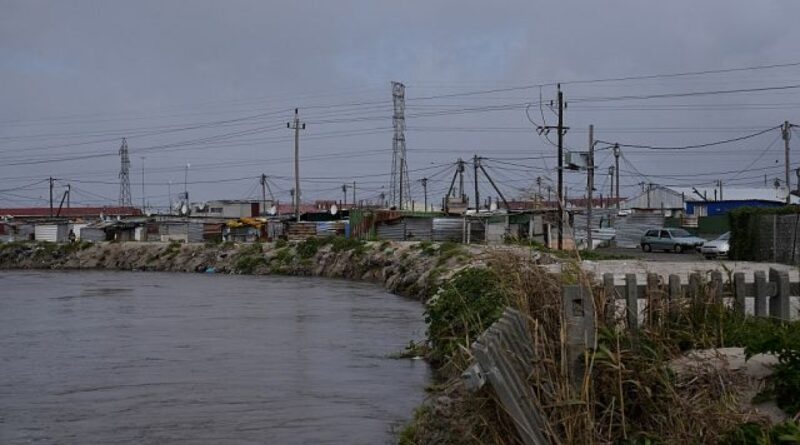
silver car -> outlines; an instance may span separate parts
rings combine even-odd
[[[711,259],[724,256],[727,256],[730,249],[730,232],[727,232],[716,239],[706,242],[701,248],[701,252],[706,258]]]
[[[688,232],[682,229],[673,228],[649,229],[642,237],[640,243],[642,250],[646,252],[657,250],[672,251],[678,253],[686,251],[697,250],[705,243],[704,239],[692,235]]]

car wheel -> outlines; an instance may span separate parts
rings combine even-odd
[[[650,245],[648,244],[643,244],[642,246],[642,250],[645,252],[650,252],[652,250]]]
[[[674,247],[674,252],[679,254],[683,252],[683,248],[680,244],[676,244]]]

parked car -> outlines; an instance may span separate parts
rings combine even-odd
[[[706,258],[710,259],[728,255],[730,247],[730,231],[713,240],[706,242],[701,248],[701,252]]]
[[[673,251],[679,253],[689,250],[697,250],[705,243],[704,239],[692,235],[688,232],[682,229],[670,228],[663,228],[649,230],[642,236],[640,244],[643,251],[648,252],[655,250]]]

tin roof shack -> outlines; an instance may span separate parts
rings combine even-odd
[[[79,219],[88,220],[102,219],[104,217],[118,217],[122,218],[127,217],[143,216],[141,209],[130,207],[71,207],[53,211],[58,213],[58,217],[73,220]],[[34,208],[0,208],[0,217],[12,217],[18,219],[33,221],[50,220],[50,207],[36,207]]]
[[[34,224],[16,221],[0,222],[0,242],[30,241],[34,239],[35,229]]]
[[[663,215],[667,213],[682,213],[685,208],[685,194],[680,191],[658,185],[650,184],[641,194],[629,199],[620,205],[622,209],[630,210],[633,213],[659,213]]]
[[[198,243],[203,242],[203,236],[204,230],[202,222],[189,220],[183,221],[168,220],[158,222],[159,234],[161,242],[177,241],[187,243]]]
[[[113,221],[103,221],[87,225],[80,229],[80,239],[91,242],[118,241],[132,241],[136,239],[136,233],[138,228],[143,227],[142,224],[131,222]]]
[[[686,200],[686,213],[697,217],[716,216],[724,215],[731,211],[741,207],[781,207],[785,205],[788,192],[786,188],[766,188],[725,188],[721,190],[716,188],[704,189],[693,188],[689,189],[675,189],[685,194]],[[800,198],[792,195],[791,202],[797,204]]]
[[[285,233],[288,240],[303,240],[317,236],[317,230],[316,232],[317,225],[313,222],[307,222],[303,221],[299,222],[293,221],[287,222]]]
[[[249,243],[267,239],[267,220],[262,218],[243,218],[233,221],[228,221],[223,227],[222,236],[224,241],[241,242]]]
[[[254,200],[212,200],[200,204],[196,204],[192,212],[194,216],[222,218],[229,218],[233,219],[257,217],[272,206],[272,201],[268,200],[263,202]]]
[[[69,224],[65,221],[61,222],[52,222],[36,224],[34,230],[34,239],[37,241],[43,241],[57,243],[63,243],[68,241],[69,231]]]

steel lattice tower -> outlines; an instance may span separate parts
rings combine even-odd
[[[130,161],[127,142],[125,138],[123,138],[119,153],[121,160],[121,167],[119,175],[120,181],[119,206],[132,207],[132,199],[130,187],[129,171],[130,169]]]
[[[405,85],[399,82],[392,82],[392,92],[394,113],[393,114],[393,125],[394,129],[393,140],[393,153],[392,166],[389,195],[392,205],[402,209],[405,201],[410,201],[410,187],[408,173],[405,137],[404,132],[406,127],[404,114],[405,108]]]

